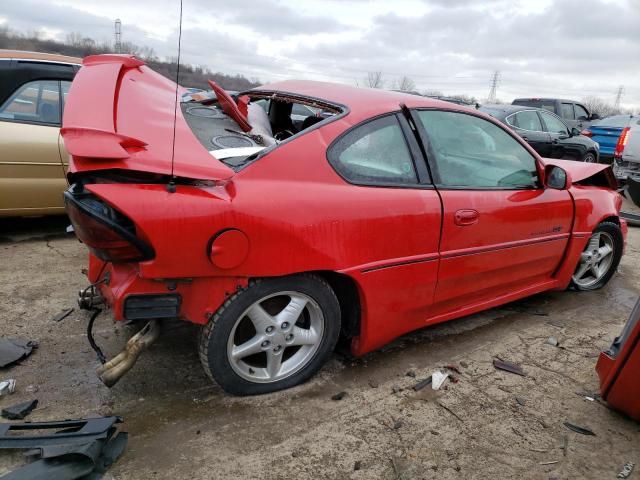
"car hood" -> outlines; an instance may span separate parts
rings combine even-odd
[[[176,101],[185,92],[183,88],[150,69],[140,60],[128,55],[97,55],[84,58],[83,66],[74,79],[66,102],[61,133],[67,150],[71,156],[69,173],[95,170],[120,169],[166,174],[193,179],[216,180],[228,179],[234,172],[211,154],[201,145],[188,126]]]
[[[544,165],[555,165],[565,170],[570,175],[572,183],[577,184],[588,184],[608,187],[615,190],[619,187],[611,166],[603,164],[579,162],[578,161],[542,158]]]

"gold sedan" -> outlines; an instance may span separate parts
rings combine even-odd
[[[74,76],[80,67],[81,59],[66,56],[0,49],[0,217],[58,214],[64,213],[62,194],[66,187],[65,173],[67,166],[67,155],[59,132],[65,99]]]

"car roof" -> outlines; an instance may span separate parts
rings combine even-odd
[[[542,110],[539,108],[530,106],[522,105],[500,104],[485,104],[480,106],[480,110],[486,109],[490,109],[490,110],[503,112],[505,114],[510,114],[518,111],[529,110]]]
[[[15,59],[26,60],[43,61],[57,63],[64,63],[82,65],[82,58],[74,57],[64,55],[26,51],[0,49],[0,59]]]
[[[551,97],[520,97],[522,98],[517,98],[512,101],[556,101],[570,103],[576,103],[582,105],[582,102],[574,100]]]
[[[258,87],[249,91],[262,92],[270,92],[289,93],[296,96],[310,97],[330,103],[344,106],[349,109],[349,116],[354,122],[376,115],[400,110],[400,105],[404,103],[407,107],[414,108],[425,107],[461,111],[476,110],[448,102],[402,92],[351,86],[344,84],[305,80],[287,80]]]

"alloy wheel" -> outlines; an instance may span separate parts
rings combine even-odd
[[[589,241],[587,246],[581,255],[580,261],[576,270],[572,278],[574,283],[578,286],[584,288],[592,287],[602,280],[611,268],[614,257],[614,248],[615,244],[613,238],[609,233],[600,231],[593,234]]]
[[[227,358],[234,372],[247,381],[259,383],[269,383],[281,380],[298,372],[308,364],[316,353],[322,341],[325,325],[325,321],[321,308],[311,297],[299,292],[283,291],[263,297],[247,308],[235,323],[227,342]]]

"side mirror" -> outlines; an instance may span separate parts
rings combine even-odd
[[[545,183],[548,188],[559,190],[565,190],[570,188],[572,184],[569,174],[562,168],[554,165],[547,165],[545,168]]]
[[[591,120],[597,120],[601,118],[598,113],[592,113],[590,117]]]
[[[579,136],[581,133],[582,132],[578,129],[574,127],[571,130],[571,136]]]

